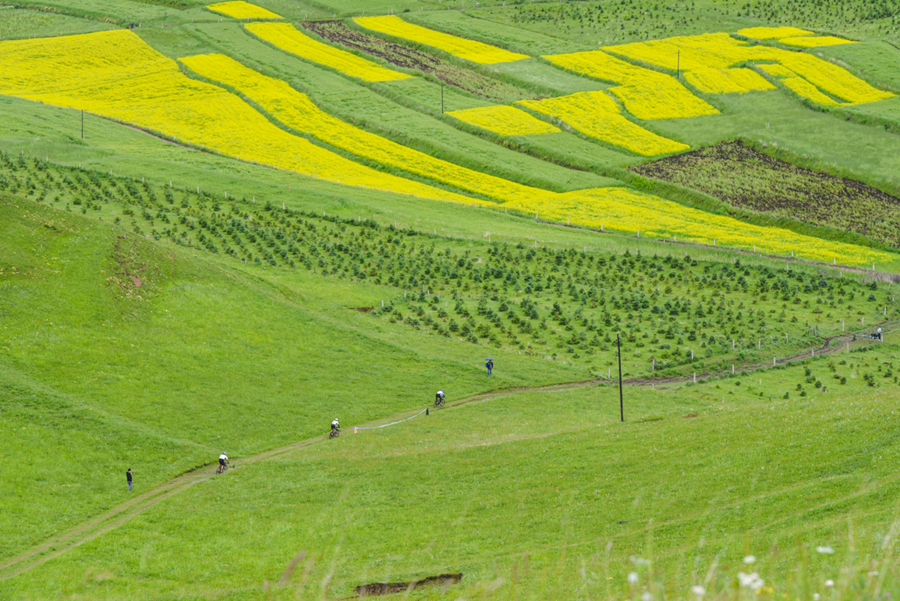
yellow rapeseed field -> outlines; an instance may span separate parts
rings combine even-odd
[[[833,257],[851,265],[888,261],[890,257],[881,251],[803,236],[783,229],[754,226],[621,187],[577,191],[561,194],[532,189],[467,170],[456,172],[460,178],[472,177],[479,181],[472,186],[494,186],[494,197],[508,199],[504,205],[484,202],[363,166],[280,129],[243,100],[220,87],[186,77],[175,62],[154,51],[133,32],[121,30],[73,36],[0,42],[0,93],[59,106],[85,110],[229,156],[340,183],[433,199],[497,208],[511,208],[546,219],[649,236],[731,246],[796,256],[831,262]],[[281,82],[254,73],[225,57],[191,57],[184,64],[208,74],[224,70],[222,78],[287,123],[300,118],[310,122],[302,127],[334,130],[320,135],[330,143],[362,152],[357,145],[367,144],[377,148],[370,156],[383,158],[386,164],[410,160],[412,169],[455,168],[447,163],[430,163],[416,154],[406,154],[387,141],[347,125],[318,110],[308,99]],[[594,129],[607,127],[625,137],[634,136],[646,148],[648,132],[622,119],[613,100],[601,92],[528,103],[576,122],[584,118]],[[659,138],[670,146],[678,143]]]
[[[206,7],[210,10],[237,19],[281,19],[281,16],[256,5],[240,0],[213,3]]]
[[[760,69],[779,80],[783,85],[800,96],[820,105],[827,106],[837,106],[840,104],[822,92],[813,85],[783,65],[772,64],[770,65],[759,65]]]
[[[658,135],[631,122],[621,115],[615,102],[603,91],[577,93],[568,96],[538,100],[520,100],[519,105],[540,113],[556,118],[585,135],[643,156],[654,156],[688,150],[689,146]]]
[[[492,64],[508,62],[529,58],[527,55],[511,52],[501,48],[437,31],[409,23],[396,16],[382,16],[378,17],[360,17],[354,18],[355,22],[362,27],[392,36],[439,49],[454,56],[480,64]]]
[[[687,73],[708,69],[728,69],[742,63],[754,62],[777,63],[790,69],[794,75],[805,80],[820,92],[803,95],[814,102],[823,101],[825,94],[839,98],[851,104],[870,102],[895,97],[891,93],[878,90],[845,69],[810,54],[761,45],[753,45],[724,33],[690,36],[678,36],[661,40],[634,43],[604,48],[608,52],[634,61],[643,62],[673,71],[679,67]],[[796,91],[812,89],[797,82],[790,82]]]
[[[344,122],[321,110],[305,95],[293,89],[285,82],[265,76],[224,55],[213,54],[189,57],[180,59],[189,69],[205,78],[222,84],[238,91],[288,127],[354,154],[390,167],[442,182],[462,190],[500,201],[506,201],[542,195],[548,192],[469,169],[430,156]]]
[[[820,105],[827,106],[838,106],[842,105],[825,94],[824,94],[817,88],[806,80],[799,77],[788,77],[780,80],[783,85],[800,96]]]
[[[323,65],[350,76],[369,82],[379,82],[405,79],[412,76],[389,69],[351,53],[318,41],[302,33],[289,23],[250,23],[245,26],[247,30],[264,40],[285,51],[312,62]]]
[[[638,234],[643,237],[695,242],[710,245],[720,245],[788,256],[793,252],[798,256],[830,263],[836,258],[847,263],[867,265],[873,262],[888,262],[893,258],[882,251],[807,236],[784,229],[751,225],[726,216],[714,215],[654,196],[621,187],[610,187],[575,191],[558,195],[553,198],[534,198],[502,205],[550,221],[566,220],[570,223],[600,229]]]
[[[814,32],[809,31],[793,27],[788,27],[759,27],[747,28],[739,30],[737,34],[748,38],[761,40],[778,39],[790,37],[815,36]]]
[[[656,81],[660,78],[671,77],[664,74],[641,67],[622,60],[601,51],[585,51],[581,52],[550,55],[543,55],[542,57],[557,66],[593,78],[623,85],[645,82],[649,80]]]
[[[693,94],[672,76],[634,65],[600,51],[587,51],[575,53],[542,56],[547,60],[558,66],[593,78],[615,83],[620,85],[609,89],[623,104],[628,112],[643,120],[653,120],[679,118],[718,114],[718,110]]]
[[[790,77],[795,77],[798,75],[785,66],[778,64],[764,64],[758,66],[761,70],[772,76],[780,79]]]
[[[608,90],[621,101],[627,111],[636,117],[643,120],[653,120],[683,118],[720,114],[717,109],[693,94],[682,84],[670,76],[665,79],[649,80],[643,83],[613,87]]]
[[[854,41],[832,36],[822,36],[820,37],[791,37],[779,39],[780,43],[791,46],[810,48],[829,46],[844,44],[855,43]]]
[[[894,94],[877,89],[840,66],[834,64],[807,53],[784,51],[779,58],[780,63],[827,94],[831,95],[853,104],[871,102],[893,98]]]
[[[778,50],[765,46],[753,46],[749,43],[737,40],[727,33],[715,33],[690,36],[677,36],[664,39],[633,43],[603,48],[603,50],[626,59],[645,63],[663,68],[674,73],[678,69],[685,71],[707,68],[716,68],[723,69],[733,67],[739,63],[757,58],[764,60],[772,58],[765,53]]]
[[[763,91],[777,88],[755,71],[745,68],[720,69],[712,68],[696,68],[690,71],[685,72],[684,79],[701,92],[721,94],[728,93],[743,93],[751,91]]]
[[[447,114],[469,124],[503,136],[510,136],[529,135],[560,132],[561,130],[553,125],[534,117],[529,113],[508,105],[497,105],[493,106],[453,111]]]
[[[349,185],[390,191],[433,199],[472,203],[472,199],[417,182],[383,173],[347,159],[277,127],[241,99],[219,87],[187,78],[173,61],[156,52],[131,31],[117,30],[74,36],[0,42],[0,94],[25,98],[57,106],[79,109],[138,126],[183,142],[216,151],[224,155]]]

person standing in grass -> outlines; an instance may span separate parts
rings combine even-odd
[[[126,474],[128,489],[129,493],[132,489],[133,481],[132,472],[131,468],[128,468]]]
[[[493,360],[489,358],[488,360],[487,358],[486,366],[489,377],[490,376],[492,375],[492,371],[494,364],[493,365]]]

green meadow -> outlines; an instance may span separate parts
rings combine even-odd
[[[340,20],[349,32],[364,32],[349,16],[394,14],[416,24],[528,54],[524,61],[478,66],[438,50],[369,32],[372,45],[387,40],[433,58],[447,80],[350,48],[353,53],[415,77],[387,83],[364,82],[275,48],[197,0],[36,0],[25,5],[0,0],[0,55],[6,41],[129,28],[169,59],[220,52],[309,96],[318,107],[348,123],[447,162],[554,193],[621,185],[719,215],[885,251],[891,259],[873,269],[622,234],[552,223],[530,216],[347,186],[236,160],[88,113],[0,95],[0,598],[15,601],[244,601],[357,598],[360,585],[394,582],[393,599],[885,600],[900,596],[897,403],[900,398],[900,265],[887,214],[871,214],[872,228],[846,225],[866,220],[864,207],[805,216],[802,211],[769,211],[730,204],[728,194],[752,194],[741,175],[709,164],[703,181],[664,181],[635,173],[654,162],[565,128],[560,133],[503,137],[464,123],[442,112],[497,104],[495,90],[536,98],[602,90],[611,84],[560,70],[539,56],[672,36],[787,24],[858,41],[812,51],[884,90],[900,92],[899,2],[618,1],[258,0],[302,30],[306,21]],[[825,109],[782,89],[744,94],[697,94],[720,111],[718,115],[637,123],[695,149],[735,141],[809,171],[791,181],[764,171],[753,173],[755,186],[799,186],[815,177],[824,195],[834,177],[896,201],[900,121],[897,99]],[[403,166],[378,165],[314,139],[315,144],[402,177]],[[232,469],[216,476],[216,458],[226,450]],[[326,436],[335,416],[344,428],[335,440]],[[437,389],[446,391],[446,406],[432,405]],[[127,468],[134,472],[134,491],[126,492]]]

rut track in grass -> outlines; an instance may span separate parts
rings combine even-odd
[[[186,472],[144,493],[139,495],[64,533],[53,537],[27,551],[0,563],[0,581],[17,576],[109,531],[121,526],[132,518],[157,505],[170,497],[185,491],[195,484],[209,480],[215,475],[215,465],[209,464]],[[516,387],[473,394],[457,400],[447,402],[444,409],[454,408],[473,403],[484,402],[507,396],[529,392],[551,392],[571,390],[592,386],[615,384],[615,380],[599,378],[531,387]],[[795,354],[775,361],[777,365],[784,365],[791,362],[835,353],[854,337],[855,333],[823,338],[821,348]],[[278,457],[314,443],[327,440],[327,433],[288,445],[256,454],[240,460],[240,466],[244,467]],[[693,380],[693,374],[661,378],[630,378],[623,381],[624,385],[633,386],[684,383]],[[409,417],[415,414],[420,409],[413,409],[367,422],[358,426],[375,426]],[[771,364],[757,362],[741,365],[734,373],[739,373],[773,368]],[[708,378],[730,374],[730,371],[700,373],[697,377]],[[900,320],[874,324],[873,327],[900,327]]]

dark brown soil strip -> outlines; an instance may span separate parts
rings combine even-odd
[[[628,167],[632,171],[646,177],[661,180],[698,191],[723,201],[736,209],[764,213],[774,217],[784,217],[811,224],[856,232],[876,241],[900,248],[900,199],[860,182],[799,167],[755,150],[738,141],[724,143],[652,162]]]
[[[306,29],[329,41],[382,59],[399,67],[433,75],[446,83],[478,96],[505,103],[530,98],[539,98],[531,92],[471,70],[460,67],[420,50],[351,29],[339,21],[311,21],[300,24]]]

